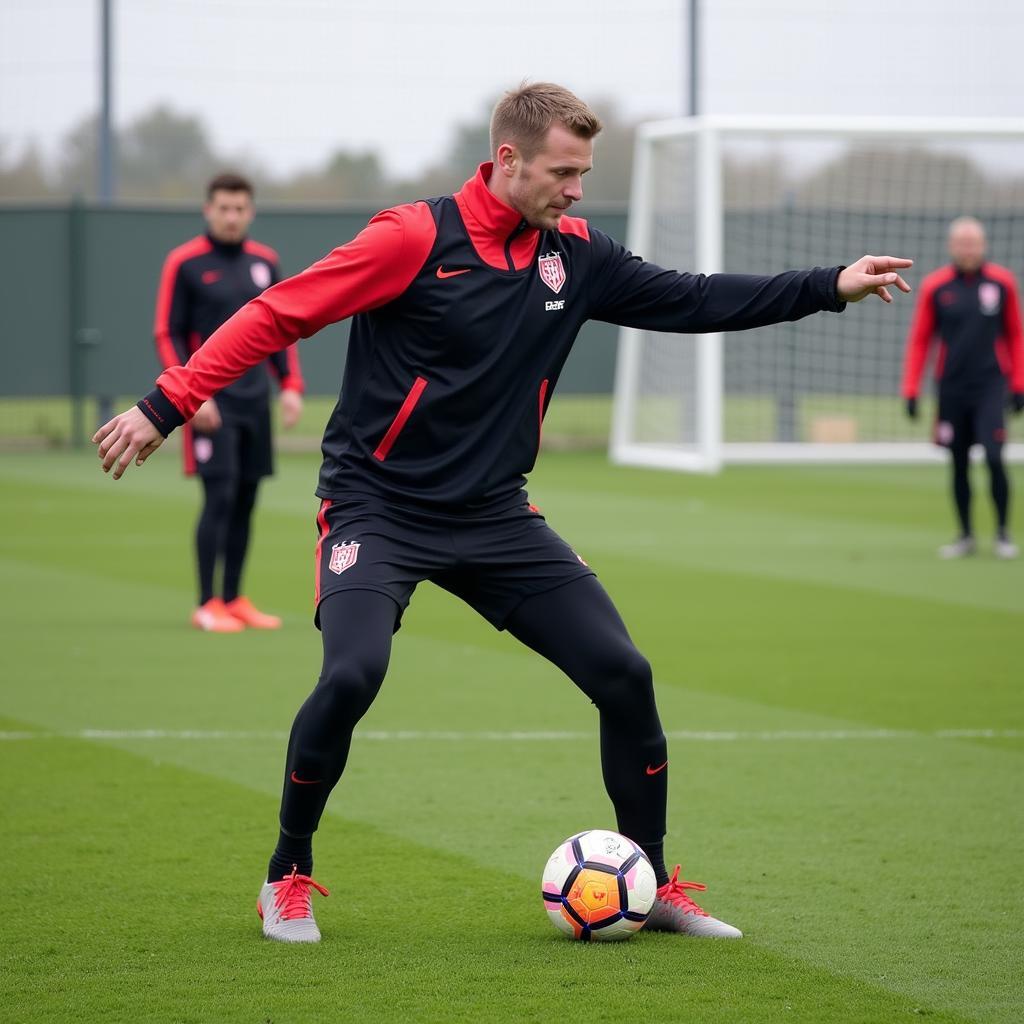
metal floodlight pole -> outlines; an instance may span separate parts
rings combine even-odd
[[[90,355],[102,341],[99,329],[84,325],[87,304],[84,280],[87,238],[86,209],[80,197],[76,195],[69,210],[69,284],[68,307],[70,326],[69,386],[72,409],[71,444],[76,450],[84,447],[86,440],[86,408]],[[113,93],[113,0],[100,0],[100,110],[97,128],[97,199],[102,206],[110,206],[114,201],[117,189],[115,144],[112,121]],[[102,402],[100,398],[100,419],[105,419]]]
[[[688,91],[689,117],[696,117],[699,113],[699,0],[688,0],[689,20],[688,35],[689,57],[689,76]]]
[[[98,155],[98,197],[101,203],[108,204],[114,201],[116,190],[116,178],[114,144],[112,125],[112,34],[112,0],[101,0],[101,106],[99,124]]]

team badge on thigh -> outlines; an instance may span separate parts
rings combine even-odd
[[[560,253],[553,252],[539,256],[538,262],[539,273],[542,280],[554,293],[559,293],[565,283],[566,277]]]
[[[345,542],[332,546],[329,568],[333,573],[339,575],[356,564],[360,546],[360,542]]]
[[[938,421],[935,426],[934,435],[936,445],[947,446],[952,445],[955,435],[953,424],[947,421]]]
[[[213,442],[211,438],[204,436],[199,436],[194,438],[193,448],[195,458],[198,463],[205,464],[213,457]]]

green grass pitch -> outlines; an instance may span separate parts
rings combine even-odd
[[[257,602],[286,616],[281,633],[207,636],[186,627],[194,596],[189,542],[198,496],[168,452],[113,484],[90,456],[30,454],[0,456],[2,656],[0,734],[3,895],[0,916],[0,1020],[13,1022],[664,1021],[711,1022],[1018,1022],[1023,1015],[1024,709],[1021,654],[1024,566],[992,559],[982,473],[976,476],[984,552],[967,563],[939,563],[933,551],[952,534],[944,470],[938,468],[739,468],[710,479],[612,468],[597,454],[545,454],[530,496],[599,573],[654,668],[671,757],[668,857],[708,886],[705,906],[747,932],[743,942],[720,943],[643,933],[624,945],[576,945],[558,936],[543,913],[538,884],[546,856],[563,837],[587,827],[615,827],[599,778],[594,709],[559,674],[429,584],[418,590],[396,643],[389,678],[362,727],[318,835],[316,875],[333,893],[316,904],[324,941],[311,949],[263,942],[253,905],[275,834],[285,730],[319,670],[319,642],[311,621],[315,456],[288,456],[262,496],[247,590]]]

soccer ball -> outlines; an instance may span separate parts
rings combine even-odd
[[[590,830],[573,836],[563,842],[548,859],[542,878],[542,898],[549,918],[556,928],[581,941],[626,939],[643,927],[654,904],[657,889],[655,872],[648,858],[638,846],[626,837],[612,831]]]

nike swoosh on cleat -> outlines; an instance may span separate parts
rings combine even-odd
[[[649,777],[657,774],[667,767],[669,762],[667,760],[663,764],[653,769],[649,764],[646,768],[646,773]]]
[[[440,279],[444,279],[456,276],[470,272],[472,268],[468,268],[449,271],[443,270],[443,265],[439,265],[436,272],[436,276]]]
[[[293,770],[290,776],[290,780],[294,783],[307,785],[314,784],[319,784],[323,780],[307,780],[299,778],[294,770]]]

